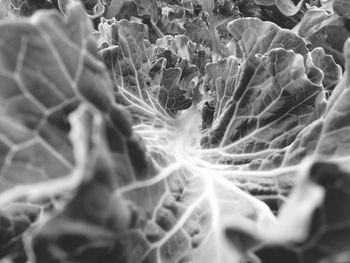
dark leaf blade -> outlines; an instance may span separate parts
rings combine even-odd
[[[300,9],[303,3],[303,1],[298,1],[298,4],[295,4],[295,1],[289,0],[255,0],[255,3],[259,5],[265,6],[269,6],[276,5],[276,6],[281,12],[282,13],[287,16],[292,16],[296,14]]]

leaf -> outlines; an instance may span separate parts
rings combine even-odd
[[[148,31],[145,25],[124,20],[118,22],[112,21],[111,25],[106,22],[100,26],[101,36],[101,42],[108,46],[101,50],[102,57],[110,71],[112,77],[115,81],[118,101],[133,108],[133,112],[138,112],[138,118],[153,119],[155,115],[163,119],[169,115],[172,116],[176,115],[177,111],[189,108],[193,101],[186,95],[187,89],[197,70],[195,66],[189,64],[189,59],[193,58],[193,51],[189,49],[190,44],[188,38],[182,37],[173,38],[169,36],[158,40],[155,47],[152,47],[148,39]]]
[[[53,218],[43,226],[39,234],[35,237],[33,246],[37,262],[60,261],[73,261],[96,262],[100,260],[104,262],[114,262],[119,256],[119,250],[113,251],[115,240],[119,232],[131,224],[132,212],[124,202],[113,197],[113,192],[118,185],[123,184],[121,180],[124,172],[131,177],[133,171],[124,164],[122,156],[118,157],[112,155],[106,140],[106,136],[109,132],[103,117],[96,109],[84,103],[70,117],[70,121],[73,126],[72,136],[75,140],[76,158],[80,160],[77,171],[82,179],[77,192],[69,203],[59,215]],[[127,140],[120,134],[113,134],[120,137],[114,140]],[[126,170],[119,169],[116,174],[116,164]],[[125,160],[131,161],[124,152]]]
[[[272,24],[253,19],[241,19],[230,24],[229,28],[243,54],[243,62],[240,66],[234,59],[220,61],[216,63],[207,65],[207,71],[210,77],[215,81],[215,91],[216,107],[212,126],[202,140],[202,144],[207,147],[218,149],[226,154],[218,154],[219,161],[252,169],[267,170],[281,166],[299,163],[301,158],[296,156],[301,155],[299,143],[293,143],[301,131],[306,128],[300,139],[315,126],[306,127],[313,122],[323,114],[327,99],[324,94],[324,87],[320,84],[333,85],[340,80],[340,68],[334,63],[330,57],[325,55],[322,49],[315,49],[308,56],[304,41],[290,32],[279,29]],[[316,149],[310,145],[303,150],[303,157]],[[326,64],[331,68],[324,68],[325,62],[320,62],[327,59],[331,61]],[[285,149],[288,145],[292,146],[286,153]],[[334,75],[334,84],[328,84],[332,79]],[[282,44],[288,39],[287,45]],[[291,154],[294,150],[296,154]],[[292,158],[297,158],[293,162]]]
[[[307,39],[301,38],[290,30],[281,28],[273,23],[250,18],[238,18],[242,15],[259,16],[289,26],[295,24],[313,1],[301,2],[302,10],[288,19],[277,8],[288,10],[299,8],[297,3],[262,1],[267,7],[257,5],[250,1],[209,1],[127,1],[131,5],[104,0],[105,7],[116,5],[119,13],[108,20],[102,18],[97,31],[93,31],[85,13],[77,5],[68,6],[65,19],[51,11],[37,13],[31,18],[0,25],[0,57],[0,140],[4,145],[1,149],[5,174],[1,170],[0,191],[0,254],[4,262],[125,262],[134,263],[191,262],[195,263],[266,262],[279,260],[300,262],[295,256],[299,248],[308,262],[339,261],[347,257],[348,236],[346,203],[349,158],[349,42],[345,45],[343,58],[335,41],[347,35],[337,36],[343,25],[330,23],[318,30],[316,25],[303,25],[312,35]],[[342,79],[340,69],[327,50],[314,46],[314,36],[338,51],[346,70]],[[89,1],[83,1],[90,11],[103,2]],[[190,30],[183,32],[194,21],[199,23]],[[167,36],[169,31],[188,35]],[[333,234],[338,226],[344,236]]]
[[[342,55],[342,49],[346,39],[350,36],[348,31],[346,29],[346,21],[336,13],[333,12],[332,6],[328,4],[319,8],[315,7],[310,8],[306,13],[299,25],[298,25],[292,30],[296,32],[302,37],[306,38],[312,48],[317,47],[322,47],[328,55],[332,55],[335,62],[343,67],[344,63],[344,59]]]
[[[0,210],[0,258],[6,257],[13,260],[27,260],[27,256],[24,250],[24,245],[21,237],[31,225],[37,221],[42,211],[42,209],[38,206],[31,205],[25,204],[12,204],[4,207]]]
[[[259,54],[263,55],[274,48],[283,48],[287,50],[293,50],[297,53],[299,53],[304,56],[308,53],[304,40],[297,36],[289,30],[282,29],[276,25],[270,22],[261,23],[261,20],[254,18],[244,18],[232,22],[228,25],[228,29],[238,43],[239,47],[247,59],[255,56],[255,54]]]
[[[297,137],[295,141],[288,151],[286,161],[289,164],[295,164],[308,155],[315,153],[321,156],[327,156],[337,161],[347,163],[349,153],[347,146],[349,142],[346,135],[348,130],[349,122],[347,116],[349,109],[347,101],[349,96],[348,87],[349,85],[345,74],[333,91],[324,113],[319,120],[315,121],[303,130]],[[347,43],[344,47],[344,54],[347,54],[349,47]]]
[[[168,262],[187,260],[194,262],[224,262],[232,256],[238,256],[228,250],[220,230],[222,221],[207,206],[218,206],[224,219],[236,214],[237,220],[260,221],[268,222],[272,218],[265,206],[252,200],[244,193],[227,183],[215,180],[212,183],[192,170],[182,166],[180,162],[170,163],[171,153],[164,155],[166,167],[156,172],[153,177],[143,179],[132,176],[133,171],[124,164],[128,161],[128,153],[131,149],[121,154],[126,158],[116,160],[108,146],[108,121],[95,109],[83,104],[71,117],[75,137],[84,138],[83,145],[88,152],[78,155],[82,157],[79,173],[84,174],[84,179],[71,200],[59,214],[44,225],[34,240],[34,249],[38,262],[56,261],[113,262]],[[119,180],[125,176],[120,173],[125,173],[131,181],[123,182]],[[160,162],[160,158],[154,158],[154,163]],[[122,135],[121,140],[126,140]]]
[[[166,36],[157,40],[154,54],[158,59],[150,70],[150,74],[152,75],[152,79],[158,79],[156,74],[160,75],[160,83],[152,81],[151,85],[156,86],[161,85],[157,96],[160,104],[170,116],[175,116],[179,110],[187,110],[192,104],[192,100],[188,95],[193,79],[196,77],[198,70],[196,66],[189,64],[195,60],[195,46],[185,35],[179,35],[175,37]]]
[[[316,149],[319,154],[324,155],[332,155],[333,158],[344,158],[344,162],[350,153],[347,146],[349,143],[347,136],[343,136],[348,132],[350,124],[349,120],[346,116],[350,111],[350,109],[347,101],[348,101],[350,95],[348,79],[345,77],[345,82],[340,82],[335,89],[333,93],[336,96],[332,96],[331,98],[323,120],[323,127],[321,131],[321,137],[318,144]],[[345,54],[349,52],[349,43],[348,40],[344,48],[344,52]],[[336,137],[336,143],[334,141]],[[348,63],[348,58],[346,58]]]
[[[114,20],[102,22],[99,29],[101,33],[100,42],[102,46],[101,53],[102,58],[108,68],[117,93],[116,95],[117,101],[125,105],[133,105],[137,104],[144,105],[145,109],[141,110],[137,107],[133,108],[134,112],[138,112],[140,116],[147,115],[154,115],[152,110],[147,104],[155,103],[152,99],[151,90],[149,90],[150,78],[148,72],[151,66],[150,58],[152,54],[152,48],[148,38],[148,32],[147,27],[143,24],[128,21],[124,19],[118,22]]]
[[[95,19],[101,17],[102,17],[105,12],[105,6],[103,2],[101,1],[103,0],[98,0],[96,4],[95,4],[90,12],[89,17],[93,19]]]
[[[320,260],[348,251],[349,237],[349,213],[346,205],[350,195],[348,190],[349,182],[349,173],[335,164],[322,162],[316,162],[310,168],[307,175],[308,179],[324,191],[324,196],[323,201],[312,210],[307,210],[312,212],[308,226],[307,237],[292,242],[280,240],[274,242],[268,241],[254,250],[254,252],[260,260],[259,262],[289,262],[297,263],[300,262],[325,262]],[[291,211],[305,205],[311,199],[307,198],[300,198],[305,194],[297,188],[306,186],[300,184],[295,188],[295,193],[300,196],[299,203],[287,203]],[[286,239],[287,235],[281,238]],[[293,235],[293,229],[290,229]]]
[[[239,60],[232,56],[230,57],[219,61],[214,63],[208,63],[205,69],[210,78],[215,81],[216,91],[216,96],[215,117],[220,116],[227,102],[231,97],[233,93],[233,89],[236,81],[236,75],[239,68]]]
[[[12,12],[11,11],[11,5],[10,1],[6,2],[1,2],[0,5],[0,20],[4,21],[5,20],[13,16]]]
[[[323,89],[321,85],[322,74],[320,70],[314,67],[308,67],[305,63],[307,52],[304,41],[291,33],[278,28],[273,24],[254,19],[240,19],[229,24],[229,30],[237,41],[244,57],[243,63],[238,68],[238,63],[234,59],[225,71],[218,71],[222,80],[217,76],[213,76],[216,82],[217,112],[212,126],[202,140],[202,146],[221,149],[226,153],[218,161],[244,166],[248,165],[247,169],[260,169],[264,170],[283,165],[284,148],[292,143],[296,135],[310,122],[314,109],[313,104],[317,96]],[[225,81],[225,75],[231,76]],[[236,158],[229,158],[230,154]],[[210,71],[210,65],[206,68]],[[258,158],[262,158],[260,163]]]
[[[297,5],[291,0],[254,0],[256,4],[264,6],[269,6],[276,5],[276,6],[284,15],[288,16],[292,16],[296,14],[300,9],[304,1],[303,0],[299,1]]]
[[[328,90],[333,90],[334,88],[339,82],[342,76],[342,70],[340,66],[336,64],[332,56],[328,55],[327,56],[322,48],[316,48],[311,51],[311,58],[313,63],[317,68],[321,69],[324,75],[322,82],[324,88]]]
[[[342,55],[342,47],[347,39],[350,35],[343,26],[331,26],[324,28],[319,31],[308,39],[313,46],[318,46],[323,48],[327,54],[333,56],[335,62],[343,67],[344,65],[344,58]]]
[[[233,21],[228,28],[242,54],[239,58],[232,57],[207,65],[206,70],[214,85],[202,97],[208,99],[204,105],[215,102],[212,124],[203,132],[198,129],[201,124],[201,113],[194,107],[184,111],[173,120],[163,113],[153,100],[128,90],[133,85],[117,86],[122,93],[129,94],[129,109],[138,108],[146,117],[141,117],[141,122],[134,122],[134,132],[142,137],[154,164],[159,170],[145,180],[128,181],[124,186],[115,189],[114,195],[127,202],[137,213],[135,227],[124,228],[114,243],[126,254],[119,254],[121,260],[136,261],[129,249],[137,247],[139,252],[135,257],[147,262],[175,261],[216,262],[238,261],[240,254],[260,243],[262,238],[253,234],[245,236],[246,229],[268,229],[276,228],[283,231],[273,233],[275,240],[285,234],[294,241],[306,234],[310,220],[310,214],[322,201],[322,191],[311,183],[302,188],[293,200],[298,204],[307,195],[308,199],[300,209],[286,209],[284,220],[276,222],[271,210],[277,213],[292,188],[301,161],[309,155],[320,153],[336,159],[349,155],[345,150],[346,140],[335,144],[336,151],[327,148],[335,140],[331,132],[320,132],[335,120],[333,114],[327,115],[333,101],[328,102],[323,85],[330,77],[322,73],[325,69],[323,61],[329,58],[321,50],[309,51],[304,40],[287,30],[282,29],[271,23],[248,18]],[[166,87],[175,85],[181,77],[181,71],[178,66],[177,48],[172,39],[168,37],[159,43],[155,66],[163,70],[161,77],[168,74]],[[290,219],[291,212],[298,211],[301,215],[295,225]],[[234,229],[228,241],[224,231],[227,227]],[[334,91],[331,98],[339,98],[339,85]],[[338,67],[334,63],[329,71],[337,72]],[[133,58],[132,53],[123,52],[124,57]],[[200,140],[207,149],[202,149],[198,144]],[[119,37],[106,38],[110,43]],[[259,200],[263,200],[270,206],[270,210]],[[145,59],[145,66],[151,59]],[[144,104],[144,97],[150,106]],[[138,119],[140,115],[132,111]],[[133,40],[136,34],[130,33]],[[164,44],[170,48],[164,50]],[[143,53],[141,44],[139,50]]]
[[[137,136],[132,134],[127,111],[113,103],[110,81],[104,65],[96,59],[96,49],[90,35],[91,28],[82,9],[78,5],[68,6],[67,17],[65,21],[55,13],[37,13],[31,20],[18,23],[3,25],[0,30],[8,42],[14,44],[6,48],[7,53],[2,52],[3,62],[2,77],[7,85],[13,83],[12,89],[2,89],[3,110],[1,115],[3,143],[11,142],[11,147],[4,148],[2,178],[1,206],[16,200],[32,202],[43,202],[42,199],[53,199],[68,192],[68,197],[87,175],[79,173],[81,165],[87,162],[83,158],[87,157],[85,148],[89,149],[89,145],[82,140],[83,136],[77,136],[73,139],[77,149],[72,148],[69,136],[71,126],[68,122],[68,115],[75,110],[80,103],[85,102],[93,105],[94,110],[103,115],[107,120],[108,147],[112,153],[113,161],[122,163],[124,171],[119,167],[118,184],[122,185],[130,182],[131,177],[145,180],[152,170],[152,166],[148,161],[143,145]],[[12,159],[5,156],[14,151]],[[22,153],[17,158],[16,151]],[[74,159],[73,150],[77,153]],[[57,35],[57,30],[63,34]],[[19,87],[15,90],[17,82]]]
[[[347,117],[349,110],[349,85],[347,77],[343,77],[332,94],[324,114],[317,120],[301,131],[289,149],[287,156],[298,156],[299,161],[307,156],[313,156],[313,160],[306,163],[306,167],[300,167],[300,172],[304,174],[294,188],[288,200],[281,209],[278,219],[281,229],[275,228],[258,230],[254,233],[250,228],[227,228],[227,234],[230,240],[238,235],[245,240],[253,241],[249,248],[259,258],[258,262],[302,262],[326,262],[331,259],[336,262],[337,257],[348,251],[349,214],[346,201],[350,196],[348,191],[349,177],[348,167],[349,157],[349,141],[347,137],[350,125]],[[327,157],[334,162],[315,161],[319,156]],[[344,53],[349,54],[349,43],[347,42],[344,48]],[[299,214],[297,218],[292,215]],[[296,164],[297,162],[288,164]]]
[[[340,16],[344,18],[350,19],[350,5],[348,1],[340,0],[334,0],[333,3],[333,8],[334,12],[335,12]]]
[[[302,37],[306,38],[311,36],[324,27],[328,26],[329,25],[340,23],[339,18],[338,16],[326,10],[319,8],[313,8],[309,10],[308,10],[300,22],[298,26],[299,27],[298,31],[298,35]]]
[[[3,86],[0,92],[2,102],[1,107],[1,159],[2,169],[1,192],[5,190],[18,185],[34,183],[61,177],[73,170],[74,160],[68,136],[70,127],[66,120],[68,114],[75,109],[80,100],[90,101],[103,111],[108,111],[111,107],[110,83],[106,74],[104,66],[101,62],[97,61],[93,54],[94,50],[93,43],[90,37],[91,29],[82,10],[75,6],[70,12],[67,19],[63,20],[54,12],[38,12],[30,21],[16,22],[1,25],[0,29],[3,41],[1,53],[2,59],[0,78]],[[98,92],[92,87],[100,86]]]
[[[310,219],[312,214],[322,202],[324,197],[324,192],[322,188],[317,185],[304,174],[302,174],[305,169],[309,169],[309,166],[310,159],[303,164],[296,181],[295,186],[287,201],[280,210],[275,224],[267,225],[263,228],[259,228],[252,224],[244,226],[233,224],[227,227],[225,231],[228,239],[235,245],[238,238],[244,242],[245,246],[242,253],[254,251],[264,244],[270,243],[283,244],[289,242],[298,242],[306,238],[308,230],[311,224]],[[298,218],[294,218],[295,213],[299,215]]]
[[[320,262],[321,263],[328,263],[332,262],[337,263],[343,263],[348,261],[350,257],[349,252],[343,252],[345,253],[341,253],[334,255],[336,256],[331,256],[327,258],[322,259]]]
[[[126,2],[127,3],[130,1],[123,0],[121,1],[111,1],[110,6],[109,4],[107,18],[111,18],[117,16],[115,15],[119,14]],[[130,4],[129,6],[131,6]]]
[[[162,65],[162,69],[160,87],[157,99],[158,99],[159,103],[166,111],[166,112],[172,116],[176,115],[177,111],[182,110],[188,109],[192,104],[192,100],[186,96],[187,91],[180,88],[179,84],[182,73],[182,69],[178,67],[167,69],[165,65],[164,61]]]
[[[15,11],[19,11],[19,15],[24,16],[29,16],[33,15],[36,11],[43,9],[52,9],[54,6],[52,2],[45,0],[39,0],[35,1],[31,0],[23,0],[21,1],[17,1],[17,3],[12,3],[17,10]],[[19,8],[16,8],[17,5],[18,7],[18,3],[20,5]]]
[[[104,14],[105,10],[105,6],[102,0],[96,0],[98,1],[93,0],[91,1],[81,1],[83,2],[86,9],[88,15],[91,19],[95,19],[102,16]],[[57,2],[58,8],[61,12],[65,14],[66,12],[66,6],[74,2],[76,0],[58,0]]]
[[[327,98],[327,93],[323,85],[330,82],[331,76],[334,71],[335,82],[339,81],[340,68],[335,64],[327,63],[333,70],[324,68],[322,60],[329,59],[320,48],[308,53],[305,41],[288,31],[278,28],[273,24],[255,19],[248,18],[237,20],[229,25],[229,30],[237,42],[238,47],[242,50],[242,60],[232,57],[207,65],[206,70],[210,79],[209,86],[210,90],[208,95],[212,100],[208,100],[205,105],[213,104],[214,110],[212,122],[207,126],[201,138],[201,145],[209,150],[203,150],[203,158],[216,164],[225,165],[226,170],[235,169],[235,174],[223,176],[234,181],[243,189],[267,202],[273,211],[278,211],[283,198],[277,196],[288,194],[293,184],[293,179],[297,174],[297,168],[303,159],[318,151],[316,144],[329,143],[340,149],[342,144],[334,143],[337,137],[320,138],[322,123],[321,119],[326,116]],[[333,156],[334,152],[330,150],[321,152],[327,156]],[[247,178],[247,174],[255,174],[251,171],[259,171],[258,175]],[[338,154],[347,157],[348,153],[343,152]],[[333,115],[328,115],[331,121]]]
[[[124,18],[122,14],[122,13],[134,16],[143,18],[148,17],[150,18],[152,22],[157,22],[158,20],[158,16],[157,3],[156,1],[148,0],[144,1],[138,0],[129,1],[123,0],[124,1],[115,0],[111,0],[108,9],[107,17],[106,18],[118,17],[120,19]],[[128,10],[129,12],[125,11]]]
[[[89,102],[106,114],[123,111],[112,103],[111,85],[103,63],[96,59],[96,52],[95,43],[91,36],[92,28],[79,4],[68,7],[67,18],[63,19],[55,11],[37,12],[31,19],[8,23],[0,25],[0,30],[2,38],[0,54],[2,62],[0,68],[1,87],[0,92],[1,107],[0,114],[0,158],[1,170],[0,193],[0,205],[2,209],[16,202],[21,202],[24,210],[35,204],[43,208],[70,189],[74,189],[80,180],[74,171],[77,160],[73,157],[73,151],[69,136],[70,126],[67,119],[68,115],[83,101]],[[112,118],[112,122],[118,123],[122,132],[126,133],[130,132],[124,127],[125,117]],[[17,232],[10,238],[16,238],[16,242],[21,243],[21,235],[31,223],[26,223],[21,232]],[[4,246],[11,240],[2,240],[0,247]]]

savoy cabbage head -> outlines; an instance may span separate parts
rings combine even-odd
[[[348,30],[350,7],[346,0],[310,1],[249,0],[231,1],[180,0],[86,1],[63,0],[55,1],[12,0],[1,2],[0,54],[0,262],[149,263],[337,263],[350,262],[350,43]]]

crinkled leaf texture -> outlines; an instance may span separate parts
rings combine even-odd
[[[292,30],[299,33],[298,35],[306,39],[312,47],[322,47],[327,54],[331,55],[336,62],[343,67],[344,62],[344,58],[342,54],[342,49],[346,40],[350,35],[350,34],[346,28],[347,24],[346,11],[349,9],[345,6],[348,1],[332,1],[334,0],[328,2],[325,6],[319,7],[314,6],[309,8],[298,25]]]
[[[324,113],[326,105],[327,89],[329,81],[327,72],[337,72],[341,69],[335,64],[326,64],[332,69],[326,71],[323,66],[325,60],[331,60],[330,56],[325,55],[322,49],[318,49],[308,52],[304,40],[295,35],[288,30],[284,30],[269,22],[262,22],[257,19],[240,19],[229,24],[228,29],[237,41],[237,45],[244,57],[240,59],[232,57],[207,65],[206,69],[208,74],[215,84],[212,88],[214,110],[212,123],[205,133],[201,140],[202,145],[208,148],[208,158],[216,157],[216,163],[223,163],[241,170],[248,170],[273,171],[261,173],[271,177],[276,171],[287,174],[292,172],[304,157],[314,152],[316,146],[311,144],[307,132]],[[300,145],[307,140],[309,146]]]
[[[112,80],[114,80],[117,101],[129,107],[133,113],[133,117],[140,119],[144,122],[151,117],[152,121],[155,114],[164,119],[170,115],[174,117],[178,111],[188,109],[192,103],[192,99],[189,97],[188,90],[191,80],[195,77],[198,68],[189,62],[194,59],[193,52],[189,49],[190,43],[187,37],[183,36],[172,37],[168,36],[157,40],[156,44],[152,46],[148,39],[148,27],[142,23],[130,22],[124,19],[117,21],[113,19],[104,21],[100,25],[100,29],[101,55],[109,70]]]
[[[255,262],[346,262],[348,258],[349,238],[349,221],[350,215],[348,211],[349,187],[349,149],[346,145],[350,143],[347,135],[349,131],[349,103],[350,85],[348,76],[350,43],[348,39],[344,49],[344,54],[347,60],[347,70],[341,82],[339,82],[330,99],[324,114],[300,133],[291,149],[302,146],[303,149],[313,149],[317,156],[322,156],[331,159],[333,163],[322,161],[309,160],[305,165],[300,167],[300,178],[285,206],[280,210],[279,223],[273,231],[254,231],[252,226],[244,229],[227,228],[227,236],[234,242],[238,235],[243,240],[248,240],[254,254],[246,257]]]
[[[100,54],[107,67],[98,59],[91,26],[81,8],[74,3],[67,7],[65,20],[54,12],[38,12],[31,19],[0,25],[2,41],[0,70],[1,86],[0,136],[1,176],[0,187],[1,222],[0,255],[21,262],[27,257],[34,262],[89,262],[170,263],[174,262],[215,263],[240,262],[243,255],[257,262],[270,262],[270,255],[280,255],[281,246],[293,251],[318,251],[316,259],[327,260],[344,252],[348,235],[336,240],[333,229],[347,230],[348,213],[346,209],[348,173],[338,167],[349,164],[349,78],[346,74],[334,89],[339,77],[337,65],[320,49],[309,52],[303,39],[271,23],[249,18],[235,20],[227,26],[240,55],[206,64],[207,81],[201,95],[202,101],[192,100],[188,90],[196,69],[191,63],[190,44],[185,38],[165,37],[153,45],[147,40],[147,27],[135,22],[110,20],[101,22],[99,30]],[[320,155],[332,159],[333,163],[319,162],[301,165],[303,158]],[[290,196],[286,198],[296,178],[297,183]],[[345,49],[345,56],[349,57],[349,45]],[[34,221],[39,225],[27,230]],[[17,242],[23,234],[25,243]],[[19,224],[16,215],[23,215]],[[336,212],[336,204],[343,204]],[[131,122],[125,108],[131,113]],[[306,262],[298,258],[295,262]],[[279,209],[284,200],[288,201]]]

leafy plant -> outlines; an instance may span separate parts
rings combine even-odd
[[[101,262],[108,263],[263,262],[320,263],[349,261],[350,217],[348,206],[350,195],[350,94],[349,90],[350,42],[344,38],[343,54],[324,35],[330,28],[347,31],[348,2],[335,1],[195,1],[83,1],[85,8],[77,1],[42,1],[36,3],[29,1],[10,1],[3,5],[0,29],[0,262]],[[288,24],[275,22],[278,17],[289,17]],[[19,11],[29,6],[27,14]]]

